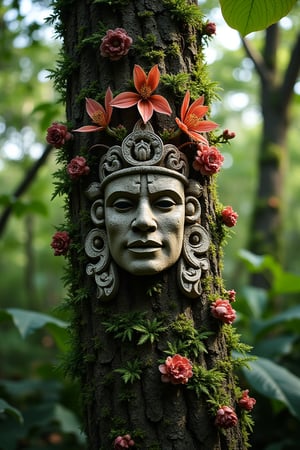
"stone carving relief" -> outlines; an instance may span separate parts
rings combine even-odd
[[[152,275],[167,269],[177,263],[178,267],[178,282],[181,290],[187,297],[195,298],[201,294],[201,273],[208,268],[208,259],[204,256],[209,247],[210,239],[206,230],[200,225],[201,207],[198,199],[201,194],[201,186],[196,182],[188,180],[188,163],[185,156],[172,144],[164,145],[159,136],[154,133],[151,125],[138,122],[132,133],[125,138],[120,146],[116,145],[110,147],[100,161],[99,168],[99,182],[90,184],[87,194],[92,203],[90,213],[94,228],[87,234],[85,242],[85,251],[90,260],[86,268],[87,274],[94,277],[97,287],[97,297],[102,300],[109,300],[116,295],[118,288],[118,266],[135,275]]]

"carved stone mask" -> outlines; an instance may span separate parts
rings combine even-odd
[[[118,266],[135,275],[153,275],[169,268],[178,261],[178,284],[183,293],[190,297],[198,297],[201,291],[201,271],[208,268],[208,260],[202,256],[209,246],[209,237],[205,229],[199,224],[201,209],[198,198],[201,194],[201,186],[197,183],[188,180],[188,164],[185,156],[172,144],[163,145],[162,140],[154,133],[150,124],[142,125],[138,123],[131,134],[126,137],[120,146],[115,145],[109,148],[99,164],[99,183],[92,183],[88,191],[88,196],[93,202],[91,209],[91,218],[96,227],[90,230],[86,238],[85,247],[86,253],[92,262],[87,265],[87,274],[94,276],[97,286],[97,296],[104,300],[112,298],[116,294],[118,287]]]
[[[185,198],[184,187],[180,180],[164,175],[148,173],[123,176],[114,180],[107,185],[104,195],[105,215],[105,221],[110,251],[115,262],[124,269],[135,275],[151,275],[164,270],[176,263],[181,253],[183,238],[185,215]]]

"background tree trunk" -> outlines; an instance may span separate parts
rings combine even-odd
[[[262,54],[254,52],[247,40],[243,40],[247,54],[253,61],[261,82],[261,104],[263,119],[263,127],[261,143],[259,152],[258,171],[258,182],[255,205],[252,219],[249,249],[256,254],[269,254],[274,256],[276,260],[282,261],[283,199],[284,185],[288,158],[287,137],[289,126],[289,115],[294,86],[298,77],[300,65],[299,55],[300,49],[300,35],[297,36],[290,54],[290,58],[285,68],[279,62],[280,39],[280,30],[278,22],[266,30],[264,48]],[[253,279],[255,284],[261,284],[263,279],[259,276]]]
[[[85,236],[91,226],[88,216],[90,206],[84,193],[89,184],[97,178],[99,154],[89,148],[99,140],[99,133],[78,134],[69,147],[68,161],[80,153],[85,155],[91,168],[91,175],[72,185],[68,201],[69,225],[72,236],[72,252],[67,279],[71,284],[70,301],[74,312],[73,329],[73,344],[74,354],[69,361],[69,370],[80,378],[83,397],[83,410],[89,450],[107,450],[118,435],[131,434],[138,448],[152,450],[188,450],[246,449],[246,439],[241,425],[220,432],[214,424],[216,409],[225,402],[234,408],[237,402],[232,360],[230,353],[233,343],[231,326],[221,326],[210,314],[210,301],[225,292],[220,271],[221,245],[224,232],[216,213],[217,205],[214,182],[208,177],[197,177],[203,185],[201,224],[209,233],[213,241],[209,251],[210,268],[203,281],[203,291],[201,297],[195,300],[188,299],[178,291],[176,267],[155,276],[135,277],[120,269],[120,287],[118,297],[107,303],[101,303],[96,297],[96,285],[85,273],[86,260],[83,250]],[[196,6],[196,1],[179,2],[184,5],[181,9],[172,1],[153,2],[145,0],[100,2],[78,0],[65,3],[57,9],[61,20],[64,40],[64,61],[60,69],[61,79],[55,80],[60,84],[66,79],[67,118],[74,128],[90,122],[85,114],[84,97],[99,99],[99,93],[103,96],[109,84],[114,93],[128,90],[134,64],[139,64],[147,71],[158,62],[161,74],[188,74],[190,82],[195,80],[200,93],[204,92],[206,101],[210,101],[207,77],[201,55],[201,29],[193,26],[190,6]],[[177,333],[181,339],[188,339],[188,333],[199,333],[202,329],[213,333],[204,341],[205,349],[194,358],[203,370],[203,378],[199,385],[200,393],[187,387],[161,383],[158,365],[165,360],[169,342],[173,342]],[[133,39],[134,45],[128,56],[116,63],[100,57],[99,46],[106,30],[123,27]],[[134,323],[134,314],[152,321],[156,319],[167,328],[153,341],[138,345],[138,335],[133,329],[131,337],[125,335]],[[131,130],[138,117],[135,112],[121,110],[114,120]],[[151,120],[156,132],[174,125],[174,120],[161,115]],[[173,97],[164,86],[164,93],[178,116],[183,96]],[[125,323],[120,337],[117,332],[108,332],[108,324],[117,324],[122,316]],[[133,372],[133,382],[123,382],[124,368],[137,364]],[[173,323],[177,322],[181,316],[187,330],[174,331]],[[110,140],[101,133],[101,141],[110,144]],[[182,82],[181,89],[185,93],[186,87]]]

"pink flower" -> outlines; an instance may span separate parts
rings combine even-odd
[[[216,128],[218,125],[214,122],[202,119],[208,110],[208,106],[203,106],[204,100],[204,96],[202,96],[194,102],[189,106],[190,98],[190,93],[191,92],[187,91],[184,98],[182,103],[181,110],[180,119],[176,117],[175,120],[179,128],[196,142],[200,141],[206,145],[208,144],[207,139],[202,136],[201,133],[210,131]]]
[[[238,403],[240,407],[248,411],[251,411],[256,403],[256,399],[254,398],[249,397],[248,392],[249,394],[249,390],[247,389],[242,392],[242,396],[239,401]]]
[[[218,172],[223,164],[224,158],[222,154],[218,150],[216,147],[210,147],[206,145],[199,144],[198,147],[197,154],[193,163],[193,168],[198,171],[203,175],[212,175]]]
[[[203,33],[204,34],[210,36],[214,34],[216,34],[216,24],[213,22],[207,22],[204,28]]]
[[[234,410],[230,407],[226,406],[221,406],[217,412],[215,420],[215,425],[222,428],[230,428],[237,425],[238,419],[236,414]]]
[[[221,212],[223,222],[227,227],[231,227],[235,226],[237,222],[238,214],[233,210],[231,206],[227,206],[222,210],[222,214]]]
[[[76,180],[80,178],[82,176],[86,175],[90,172],[90,168],[86,165],[86,158],[79,156],[74,157],[67,166],[67,172],[72,180]]]
[[[236,135],[235,132],[230,131],[227,129],[226,128],[223,132],[222,136],[224,140],[229,140],[235,138]]]
[[[133,41],[131,37],[127,33],[125,29],[121,28],[117,28],[113,30],[109,29],[106,33],[106,35],[102,38],[102,42],[100,46],[100,50],[101,56],[106,57],[113,61],[117,61],[127,54],[131,45]]]
[[[55,122],[47,129],[47,134],[46,139],[48,143],[52,145],[56,148],[58,149],[62,147],[65,143],[67,141],[71,139],[72,139],[72,134],[68,131],[66,126],[62,124]]]
[[[230,303],[228,300],[224,300],[220,298],[211,304],[211,312],[213,316],[223,322],[223,323],[232,324],[233,322],[236,318],[236,313],[234,309],[232,308]]]
[[[124,448],[126,448],[133,447],[135,444],[130,435],[128,434],[123,436],[118,436],[114,441],[114,449],[116,450],[120,450]]]
[[[70,239],[69,234],[65,231],[59,231],[61,232],[56,232],[52,238],[51,246],[54,250],[54,254],[55,256],[66,255],[68,251],[70,243]]]
[[[159,370],[162,374],[161,379],[164,382],[169,382],[173,384],[186,384],[189,378],[191,378],[193,374],[192,369],[192,365],[190,361],[185,357],[181,357],[183,356],[177,354],[172,357],[168,356],[164,364],[159,365]]]
[[[229,301],[230,303],[235,302],[236,298],[236,291],[232,289],[233,290],[228,290],[227,292],[229,299]]]
[[[109,86],[105,96],[105,108],[95,100],[90,98],[86,98],[86,109],[87,113],[92,120],[96,125],[91,125],[83,126],[77,129],[72,130],[78,132],[88,132],[101,131],[108,127],[111,119],[112,112],[112,108],[110,104],[113,98],[113,94]]]
[[[147,75],[139,65],[135,65],[133,73],[134,85],[138,93],[130,92],[125,92],[118,95],[115,98],[110,104],[114,107],[123,108],[128,108],[136,105],[144,123],[148,122],[151,118],[154,111],[164,114],[170,115],[172,111],[168,102],[162,95],[153,95],[153,93],[156,89],[159,83],[160,77],[160,73],[157,65],[151,68],[151,69]]]

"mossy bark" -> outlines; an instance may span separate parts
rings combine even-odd
[[[198,396],[192,388],[161,383],[158,365],[166,358],[167,342],[175,339],[172,325],[181,313],[192,323],[195,330],[204,330],[213,332],[205,342],[206,352],[201,352],[194,360],[206,370],[217,369],[225,378],[215,391],[215,402],[225,398],[232,407],[236,407],[235,382],[228,345],[222,326],[210,315],[210,301],[224,290],[221,274],[221,252],[222,228],[217,219],[214,183],[209,177],[200,178],[204,190],[201,198],[202,216],[201,223],[211,236],[212,244],[208,254],[211,269],[204,275],[202,296],[197,299],[188,299],[178,290],[176,266],[156,276],[135,277],[120,269],[120,288],[116,298],[107,303],[101,303],[96,297],[96,287],[93,280],[85,274],[86,259],[83,250],[85,237],[91,226],[88,216],[89,204],[85,194],[86,187],[97,178],[99,153],[87,150],[99,140],[100,133],[78,134],[69,147],[68,160],[81,153],[87,157],[92,172],[78,183],[73,183],[69,198],[70,223],[72,228],[73,249],[71,255],[72,286],[70,303],[74,312],[73,329],[73,356],[70,360],[70,368],[80,379],[83,397],[83,412],[89,450],[108,450],[117,435],[130,434],[136,443],[136,448],[151,450],[196,450],[245,449],[247,444],[243,440],[240,425],[221,432],[214,424],[214,409],[205,394]],[[147,71],[157,62],[162,74],[188,73],[192,84],[197,71],[199,93],[207,93],[206,74],[201,84],[201,30],[191,26],[184,16],[176,15],[170,9],[170,2],[141,0],[100,2],[78,0],[61,4],[60,8],[64,40],[67,105],[67,120],[76,128],[90,122],[85,112],[84,97],[102,98],[108,86],[115,92],[128,90],[134,64],[139,64]],[[110,323],[120,314],[143,313],[149,321],[156,318],[166,327],[157,340],[138,345],[136,336],[123,340],[107,330],[103,322]],[[134,46],[127,56],[114,63],[100,56],[99,48],[102,30],[124,27],[135,43],[140,43],[152,35],[153,47],[143,54],[140,46]],[[114,115],[114,125],[124,124],[130,132],[138,117],[135,110],[120,111]],[[134,381],[125,383],[119,370],[134,361],[140,363]],[[156,132],[174,125],[174,117],[159,115],[153,117],[152,123]],[[182,97],[177,98],[165,89],[164,93],[178,116]],[[102,133],[100,141],[110,145],[110,139]],[[188,1],[185,6],[196,5],[195,1]],[[205,386],[211,393],[215,386]]]

